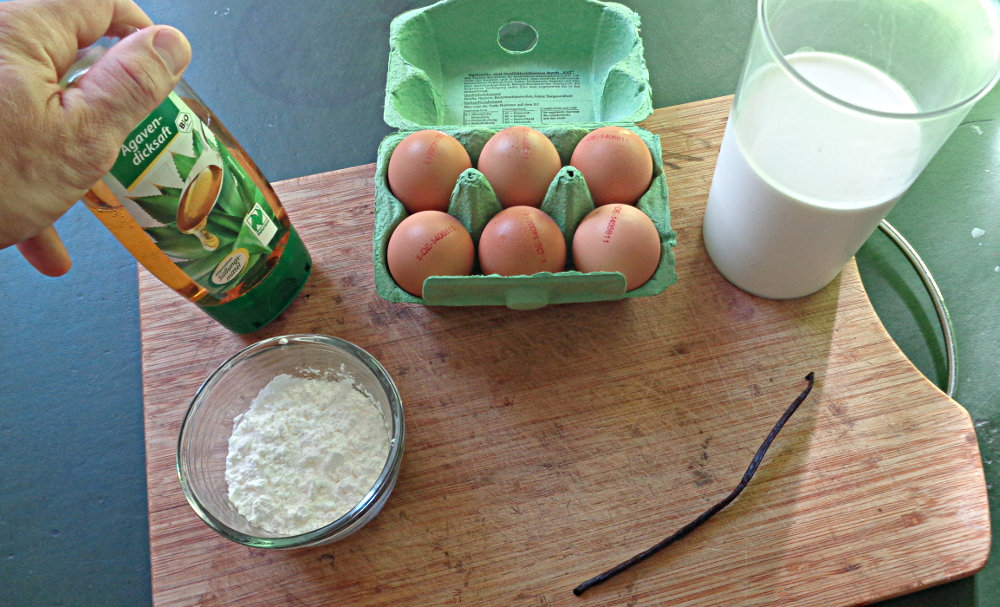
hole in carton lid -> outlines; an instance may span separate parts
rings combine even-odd
[[[515,21],[510,22],[503,26],[498,30],[497,39],[499,45],[505,50],[511,53],[524,53],[533,49],[537,43],[538,39],[538,34],[534,27],[524,22]]]

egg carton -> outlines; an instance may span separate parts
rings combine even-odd
[[[390,57],[384,120],[400,130],[386,137],[379,146],[375,182],[374,272],[377,292],[388,301],[443,305],[504,305],[516,309],[534,309],[548,304],[598,301],[659,294],[676,281],[673,251],[677,238],[671,224],[659,137],[633,124],[651,114],[652,107],[637,14],[622,5],[591,0],[447,0],[402,14],[391,22]],[[568,246],[566,271],[509,277],[495,275],[435,276],[425,279],[422,298],[411,295],[395,284],[387,267],[386,250],[392,231],[408,214],[400,201],[393,196],[387,181],[388,162],[394,148],[410,133],[424,129],[436,129],[455,137],[468,151],[474,167],[485,144],[495,133],[510,125],[528,125],[540,131],[555,144],[563,166],[550,185],[540,208],[557,222]],[[626,279],[620,272],[577,273],[572,267],[572,238],[577,225],[595,207],[582,174],[568,163],[577,144],[592,130],[607,125],[627,127],[642,138],[654,160],[652,184],[636,206],[651,218],[661,238],[661,259],[651,280],[631,291],[625,291]],[[448,213],[463,223],[477,244],[485,224],[502,208],[486,178],[475,168],[463,171],[452,193]]]

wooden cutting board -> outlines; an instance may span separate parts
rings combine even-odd
[[[973,574],[985,563],[990,541],[987,496],[974,429],[968,413],[926,380],[904,357],[876,318],[852,262],[835,282],[813,296],[793,301],[770,301],[748,295],[723,280],[707,258],[700,233],[703,210],[731,98],[721,98],[659,110],[641,126],[661,135],[675,229],[678,283],[659,296],[518,312],[499,307],[441,308],[387,303],[374,292],[371,263],[373,164],[275,184],[314,259],[313,274],[303,293],[277,322],[251,336],[233,336],[144,272],[140,276],[150,533],[154,603],[162,606],[435,606],[464,603],[477,606],[752,605],[835,607],[868,603]],[[227,542],[201,523],[182,497],[174,466],[178,428],[193,392],[215,367],[246,344],[273,335],[307,332],[334,335],[358,344],[379,359],[395,379],[405,403],[408,437],[400,480],[384,511],[362,531],[332,546],[271,553]],[[778,437],[753,482],[736,502],[683,541],[578,599],[574,586],[661,540],[730,492],[776,419],[802,389],[808,371],[817,373],[816,389]]]

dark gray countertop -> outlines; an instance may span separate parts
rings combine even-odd
[[[151,604],[145,486],[140,353],[135,262],[80,204],[56,224],[76,262],[69,275],[55,280],[38,275],[11,249],[0,251],[0,299],[6,316],[0,326],[0,487],[0,605],[94,605],[139,607]],[[400,12],[431,2],[354,2],[321,0],[229,2],[214,0],[139,0],[154,21],[180,27],[193,43],[194,58],[186,77],[273,181],[373,162],[378,143],[391,129],[382,122],[389,21]],[[1000,101],[995,93],[973,111],[979,132],[963,127],[892,215],[908,237],[929,257],[953,308],[966,351],[959,398],[980,420],[999,421],[995,363],[1000,334],[1000,272],[992,284],[976,264],[1000,266],[1000,212],[995,204],[983,211],[982,199],[997,197],[1000,175],[986,174],[998,157]],[[755,13],[756,0],[624,1],[639,13],[656,108],[733,93]],[[882,318],[904,350],[933,381],[943,382],[943,358],[932,311],[904,260],[876,235],[859,256],[865,283]],[[963,582],[900,600],[899,605],[974,605],[972,582]],[[1000,574],[977,575],[980,597],[1000,582]],[[971,243],[970,227],[986,229],[988,238]],[[944,208],[969,221],[934,219]],[[981,430],[980,439],[986,455],[992,451]],[[938,198],[949,198],[950,207],[941,207]]]

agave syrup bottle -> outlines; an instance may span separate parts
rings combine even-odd
[[[112,170],[85,195],[84,203],[134,257],[152,274],[233,332],[244,333],[259,329],[275,318],[291,303],[304,285],[311,269],[311,259],[275,193],[253,161],[183,79],[166,100],[131,131],[122,146]],[[116,39],[101,39],[69,71],[63,85],[72,86]]]

